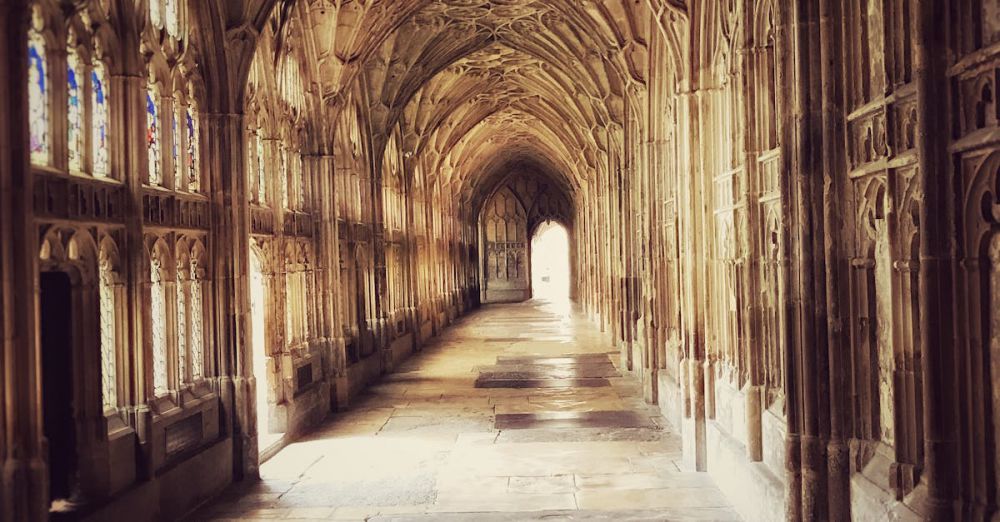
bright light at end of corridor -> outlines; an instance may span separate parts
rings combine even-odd
[[[555,222],[549,221],[539,226],[532,240],[532,258],[531,262],[532,272],[532,297],[537,300],[546,301],[554,305],[569,308],[570,284],[569,237],[565,227]]]

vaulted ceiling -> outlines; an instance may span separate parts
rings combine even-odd
[[[354,100],[361,100],[368,115],[373,158],[379,158],[393,132],[401,132],[401,150],[434,182],[456,187],[469,196],[490,177],[514,164],[527,165],[573,192],[605,159],[626,119],[628,93],[642,89],[646,82],[650,25],[665,12],[684,9],[677,0],[534,0],[287,0],[276,5],[271,18],[272,34],[304,50],[310,78],[305,83],[334,115]]]

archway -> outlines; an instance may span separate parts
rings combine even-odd
[[[250,286],[252,333],[253,369],[256,380],[256,402],[258,445],[259,454],[263,454],[280,442],[283,433],[276,431],[271,421],[271,417],[269,376],[266,328],[266,300],[267,296],[266,285],[263,272],[263,263],[259,253],[252,249],[250,256]]]
[[[546,221],[537,227],[531,241],[531,286],[533,299],[555,303],[568,303],[570,299],[570,255],[569,234],[565,226],[555,221]]]

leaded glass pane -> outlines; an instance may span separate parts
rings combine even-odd
[[[166,303],[165,290],[161,276],[161,262],[158,258],[154,258],[151,263],[151,302],[150,311],[152,327],[153,382],[154,394],[158,396],[168,392],[168,366],[166,312]]]
[[[69,169],[74,172],[82,172],[84,168],[84,127],[83,88],[82,81],[85,77],[77,52],[71,47],[67,54],[67,97],[68,101],[67,114],[68,119],[67,132],[68,162]]]
[[[199,149],[200,143],[198,131],[198,122],[192,110],[189,107],[186,111],[186,120],[187,140],[186,138],[187,151],[186,162],[187,160],[188,190],[192,192],[199,192],[201,188],[200,185],[200,158]]]
[[[117,408],[118,404],[117,395],[116,352],[116,324],[114,279],[109,261],[103,260],[100,265],[100,287],[99,291],[100,307],[101,359],[102,393],[103,406],[105,410]]]
[[[30,31],[28,44],[29,68],[28,80],[29,84],[29,116],[31,161],[35,164],[46,165],[50,164],[50,150],[51,146],[49,134],[50,122],[50,104],[48,84],[48,68],[44,38],[37,31]]]
[[[151,87],[147,94],[146,108],[147,124],[148,173],[148,183],[151,185],[162,185],[161,158],[161,145],[160,140],[158,106],[156,102],[154,89]]]
[[[106,177],[110,175],[108,86],[107,80],[106,67],[102,62],[97,61],[91,74],[92,90],[92,110],[93,114],[92,137],[93,175],[100,177]]]
[[[178,373],[181,382],[186,382],[187,366],[187,302],[183,282],[179,282],[177,290],[177,323],[176,327],[177,337]]]
[[[191,371],[193,380],[198,380],[204,377],[204,346],[203,317],[204,313],[203,300],[202,281],[195,277],[191,282]],[[192,273],[197,274],[197,264],[192,264]]]
[[[295,277],[293,273],[287,273],[285,277],[286,305],[285,312],[286,326],[286,345],[290,346],[294,344],[296,331],[295,326],[295,321],[296,317],[295,306],[297,302],[295,298]]]
[[[183,170],[182,159],[180,158],[181,144],[180,142],[181,138],[179,127],[177,110],[174,110],[171,116],[171,136],[172,140],[171,149],[171,154],[174,178],[174,186],[175,190],[183,190],[185,186],[183,178]]]

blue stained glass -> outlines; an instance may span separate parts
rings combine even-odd
[[[45,94],[46,92],[46,68],[44,55],[44,51],[34,44],[29,47],[29,55],[31,66],[34,70],[32,75],[35,82],[40,93]]]
[[[175,111],[171,119],[171,131],[172,141],[171,152],[175,185],[175,189],[183,189],[183,169],[181,163],[181,159],[179,155],[180,147],[180,141],[181,137],[178,128],[178,119]]]
[[[79,59],[75,52],[70,50],[67,57],[68,67],[67,71],[68,97],[68,124],[67,129],[68,161],[70,170],[76,172],[82,171],[84,167],[83,162],[84,153],[83,138],[84,118],[80,92],[80,85],[78,79]]]
[[[30,152],[32,163],[47,165],[50,160],[49,126],[50,122],[49,99],[47,87],[47,69],[45,43],[41,35],[33,31],[29,37],[28,49],[29,65],[29,106]]]
[[[92,94],[93,124],[92,128],[93,172],[95,176],[107,176],[109,172],[108,114],[107,96],[104,65],[98,62],[91,74]]]
[[[197,129],[197,123],[191,110],[189,108],[186,112],[187,142],[187,157],[188,179],[189,190],[194,191],[200,190],[199,154],[199,143]]]

